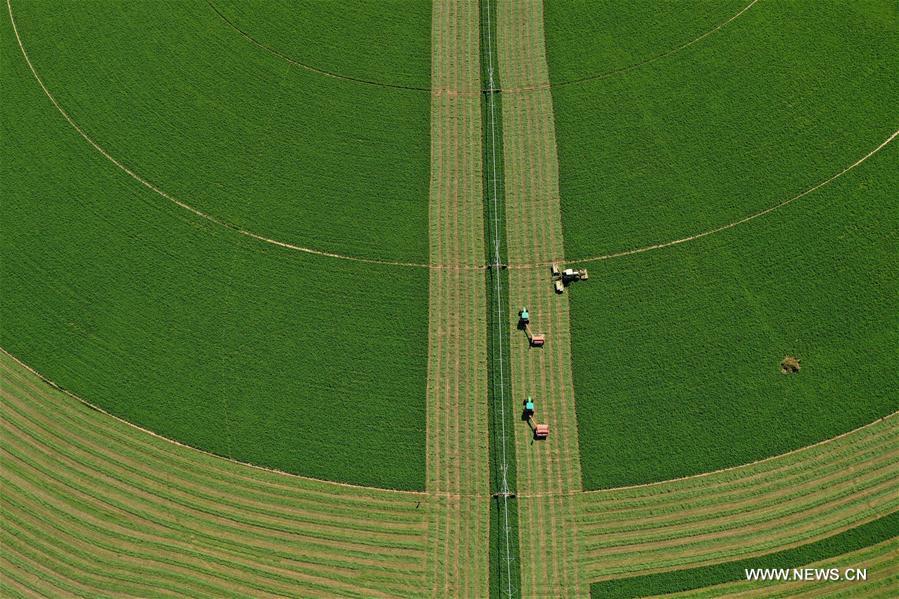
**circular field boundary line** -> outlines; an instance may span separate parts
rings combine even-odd
[[[243,228],[192,206],[161,189],[131,169],[113,156],[102,146],[86,133],[61,105],[48,88],[34,66],[24,46],[14,17],[11,0],[6,0],[10,20],[18,46],[29,69],[44,93],[56,109],[76,132],[97,151],[117,167],[138,183],[176,205],[211,223],[227,228],[243,236],[283,248],[308,254],[369,264],[436,269],[477,270],[484,267],[474,266],[433,265],[422,263],[386,260],[341,254],[302,246],[266,237]]]
[[[349,76],[319,68],[299,61],[282,52],[271,47],[261,42],[239,27],[222,13],[220,9],[210,0],[206,0],[207,5],[224,23],[251,43],[261,49],[298,68],[334,79],[379,87],[418,92],[431,92],[431,88],[389,83]]]
[[[405,494],[424,498],[433,496],[425,491],[417,491],[361,485],[311,477],[259,465],[214,453],[170,438],[115,415],[58,384],[27,364],[9,351],[4,347],[0,346],[0,352],[8,357],[48,386],[92,410],[110,418],[133,429],[149,435],[157,439],[185,449],[198,452],[202,455],[252,469],[290,478],[351,489],[390,493]]]
[[[626,73],[675,54],[701,41],[707,37],[717,32],[741,16],[756,4],[760,0],[753,0],[736,14],[695,38],[658,54],[653,55],[643,60],[612,70],[593,74],[553,83],[549,82],[539,85],[519,88],[503,89],[502,93],[524,93],[564,87],[576,84],[606,79],[617,75]]]
[[[341,254],[303,246],[267,237],[243,228],[192,206],[161,189],[129,168],[113,156],[87,134],[59,103],[47,87],[31,61],[23,43],[14,17],[11,0],[6,0],[10,21],[21,53],[32,75],[54,107],[77,133],[99,153],[134,180],[165,199],[200,218],[219,226],[229,229],[242,236],[282,248],[312,255],[373,265],[454,271],[484,271],[492,266],[488,264],[467,265],[436,264],[389,260]],[[508,264],[501,266],[513,269],[532,269],[548,267],[555,262],[564,261],[571,264],[579,264],[619,258],[675,246],[730,229],[775,211],[827,185],[866,161],[893,141],[899,134],[897,129],[893,134],[866,155],[837,173],[799,194],[768,208],[727,224],[686,237],[656,244],[597,256],[567,260],[561,257],[547,262]]]
[[[899,134],[899,130],[895,130],[889,137],[856,161],[835,174],[806,189],[798,194],[767,208],[750,214],[732,222],[682,238],[607,254],[575,259],[560,258],[555,260],[540,263],[524,264],[510,264],[509,268],[515,269],[544,268],[556,262],[564,262],[568,264],[581,264],[607,260],[629,256],[667,248],[679,245],[731,229],[776,211],[824,187],[861,165],[895,140]]]
[[[891,413],[858,427],[829,438],[779,454],[746,463],[710,471],[659,481],[614,487],[581,491],[582,494],[590,494],[651,487],[666,484],[701,478],[754,466],[818,447],[854,434],[880,423],[894,419],[899,417],[899,410]]]
[[[216,459],[223,460],[232,464],[288,478],[358,490],[403,494],[422,498],[445,499],[480,499],[492,501],[494,497],[493,493],[471,494],[461,493],[416,491],[361,485],[305,476],[273,468],[266,467],[224,456],[172,439],[115,415],[59,385],[24,362],[1,345],[0,352],[8,357],[48,386],[88,408],[131,428],[176,446]],[[830,438],[823,439],[815,443],[754,461],[715,470],[660,481],[600,489],[580,490],[558,493],[515,494],[517,499],[578,496],[663,485],[688,480],[702,478],[722,473],[750,467],[817,447],[847,437],[884,421],[899,418],[899,410],[868,423]]]

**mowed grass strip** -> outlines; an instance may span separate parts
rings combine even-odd
[[[577,428],[572,380],[567,296],[555,297],[547,271],[509,269],[512,407],[519,414],[528,395],[536,402],[536,421],[551,426],[548,440],[534,443],[529,425],[517,418],[514,432],[517,464],[517,491],[519,498],[519,530],[523,596],[581,596],[585,591],[578,568],[577,524],[569,494],[581,490]],[[507,243],[509,264],[543,262],[563,257],[563,246],[552,100],[548,89],[525,94],[504,95],[502,101]],[[542,2],[511,2],[497,1],[497,55],[502,88],[538,87],[549,81],[544,51]],[[530,349],[524,332],[516,330],[517,314],[522,305],[529,308],[533,332],[547,335],[544,349]]]
[[[427,592],[434,597],[484,597],[488,594],[489,475],[487,393],[487,304],[483,271],[439,269],[430,272],[429,301],[427,420],[427,463],[428,521]],[[479,93],[478,4],[457,0],[435,0],[432,13],[432,75],[430,225],[430,262],[475,267],[484,263],[481,145],[481,118]]]
[[[58,588],[84,594],[111,592],[142,595],[158,591],[181,595],[262,594],[368,596],[415,596],[424,582],[425,510],[417,508],[425,496],[315,481],[243,466],[167,442],[96,411],[54,389],[2,353],[0,360],[2,379],[2,461],[5,556],[18,574],[3,573],[24,583],[23,570]]]
[[[583,546],[581,553],[586,574],[592,580],[706,565],[750,557],[809,543],[879,518],[899,508],[899,416],[894,415],[833,440],[752,465],[686,479],[636,487],[584,493],[577,498]]]

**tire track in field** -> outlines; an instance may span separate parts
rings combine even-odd
[[[414,596],[424,584],[426,518],[416,505],[427,500],[423,493],[404,493],[334,484],[249,468],[148,435],[66,396],[4,354],[0,354],[2,384],[0,407],[0,457],[4,490],[0,503],[3,520],[4,565],[16,572],[0,571],[0,576],[26,583],[38,575],[54,588],[87,595],[110,593],[144,596],[161,592],[179,596],[219,596],[230,593],[329,596]]]
[[[510,301],[515,308],[529,307],[534,331],[547,334],[544,349],[528,349],[524,333],[514,330],[517,313],[512,316],[512,387],[514,402],[520,402],[529,395],[535,397],[537,421],[550,424],[550,439],[533,443],[530,429],[521,421],[516,427],[516,451],[518,458],[519,521],[523,596],[580,596],[586,592],[579,570],[579,546],[571,496],[582,490],[572,381],[567,297],[554,297],[547,273],[536,269],[510,269]],[[503,96],[503,114],[509,264],[541,264],[563,254],[552,100],[548,89],[529,94]],[[534,1],[518,2],[500,0],[498,11],[498,52],[503,89],[532,86],[549,81],[544,50],[542,3]]]
[[[435,94],[432,98],[431,123],[430,262],[457,264],[461,269],[432,269],[430,277],[429,324],[429,355],[427,405],[427,491],[430,496],[428,514],[427,591],[432,596],[486,596],[488,589],[489,474],[487,444],[486,368],[487,364],[486,291],[482,265],[484,260],[481,152],[481,126],[480,97],[460,94]],[[478,88],[479,80],[479,24],[478,5],[458,0],[437,0],[432,9],[432,86],[436,89]]]

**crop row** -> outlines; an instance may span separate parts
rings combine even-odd
[[[899,416],[894,415],[836,439],[752,465],[701,476],[650,485],[585,493],[576,497],[578,528],[582,532],[584,569],[590,580],[621,578],[629,575],[695,567],[746,558],[807,544],[877,519],[898,509],[899,465],[897,450],[899,437]]]
[[[167,442],[89,408],[49,386],[3,354],[2,444],[5,580],[15,580],[37,592],[92,594],[99,592],[217,595],[233,593],[262,593],[373,596],[385,593],[409,595],[421,586],[423,574],[426,501],[423,495],[347,486],[287,476],[237,464]]]

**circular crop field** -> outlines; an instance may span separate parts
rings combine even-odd
[[[899,312],[897,243],[899,14],[890,0],[843,3],[736,0],[682,2],[455,0],[360,2],[200,0],[120,3],[5,0],[2,22],[3,199],[0,238],[0,594],[5,596],[600,597],[760,595],[890,596],[899,523]],[[798,579],[793,568],[836,573]]]

